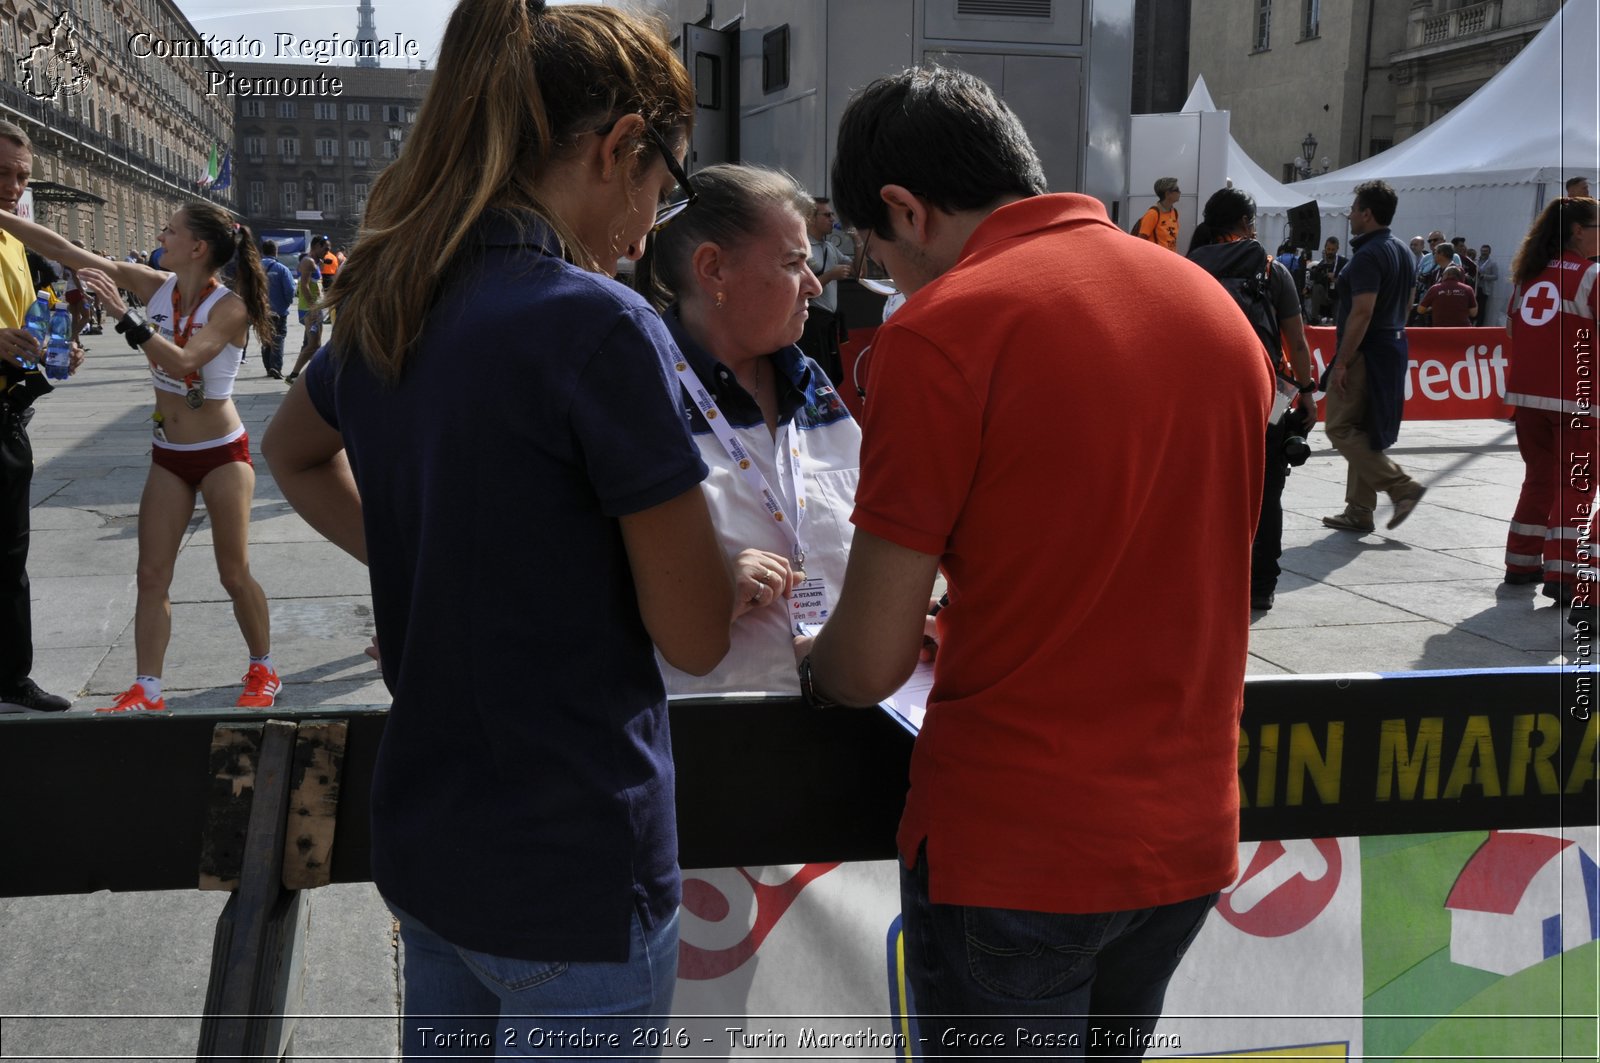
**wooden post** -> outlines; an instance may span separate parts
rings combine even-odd
[[[270,720],[261,725],[261,737],[249,786],[249,815],[238,887],[219,918],[197,1056],[201,1060],[238,1061],[280,1058],[287,1050],[294,1025],[284,1014],[298,1010],[303,971],[302,941],[306,911],[299,892],[285,890],[281,882],[297,725],[288,721]],[[236,751],[241,740],[239,730],[219,725],[214,745],[224,743]],[[243,797],[244,779],[237,779],[234,792]]]

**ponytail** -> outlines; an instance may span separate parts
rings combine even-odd
[[[238,286],[237,294],[244,302],[251,327],[255,330],[264,348],[270,348],[275,340],[267,291],[267,281],[256,241],[247,225],[239,223],[235,235],[235,280]]]

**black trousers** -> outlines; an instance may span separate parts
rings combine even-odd
[[[1289,465],[1283,454],[1284,441],[1292,435],[1303,435],[1302,424],[1296,411],[1291,411],[1277,424],[1268,426],[1265,439],[1266,460],[1261,509],[1252,548],[1251,571],[1251,597],[1268,595],[1274,592],[1281,571],[1279,561],[1282,552],[1283,514],[1281,499],[1289,472]]]
[[[33,455],[26,425],[32,414],[32,408],[16,411],[0,399],[0,690],[6,690],[30,675],[33,663],[30,587],[26,566],[30,533],[30,489],[33,472]]]

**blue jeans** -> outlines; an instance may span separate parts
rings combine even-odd
[[[446,1058],[651,1059],[660,1056],[660,1030],[670,1013],[678,960],[678,915],[647,932],[637,914],[633,915],[629,958],[621,963],[514,959],[456,947],[392,905],[401,928],[404,986],[403,1053],[405,1060]],[[616,1022],[606,1016],[659,1016],[654,1024],[633,1019]]]
[[[907,971],[913,994],[924,1058],[1048,1055],[1052,1058],[1078,1059],[1091,1057],[1140,1059],[1160,1016],[1167,984],[1216,901],[1216,894],[1154,908],[1087,914],[1061,914],[931,903],[928,891],[928,865],[924,850],[912,870],[900,869]]]

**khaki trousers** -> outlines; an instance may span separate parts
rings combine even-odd
[[[1370,437],[1363,423],[1367,404],[1366,360],[1363,355],[1345,366],[1345,393],[1342,397],[1332,390],[1327,393],[1325,401],[1325,431],[1330,441],[1348,463],[1346,514],[1370,521],[1380,491],[1387,493],[1393,502],[1415,496],[1422,487],[1383,452],[1372,447]]]

